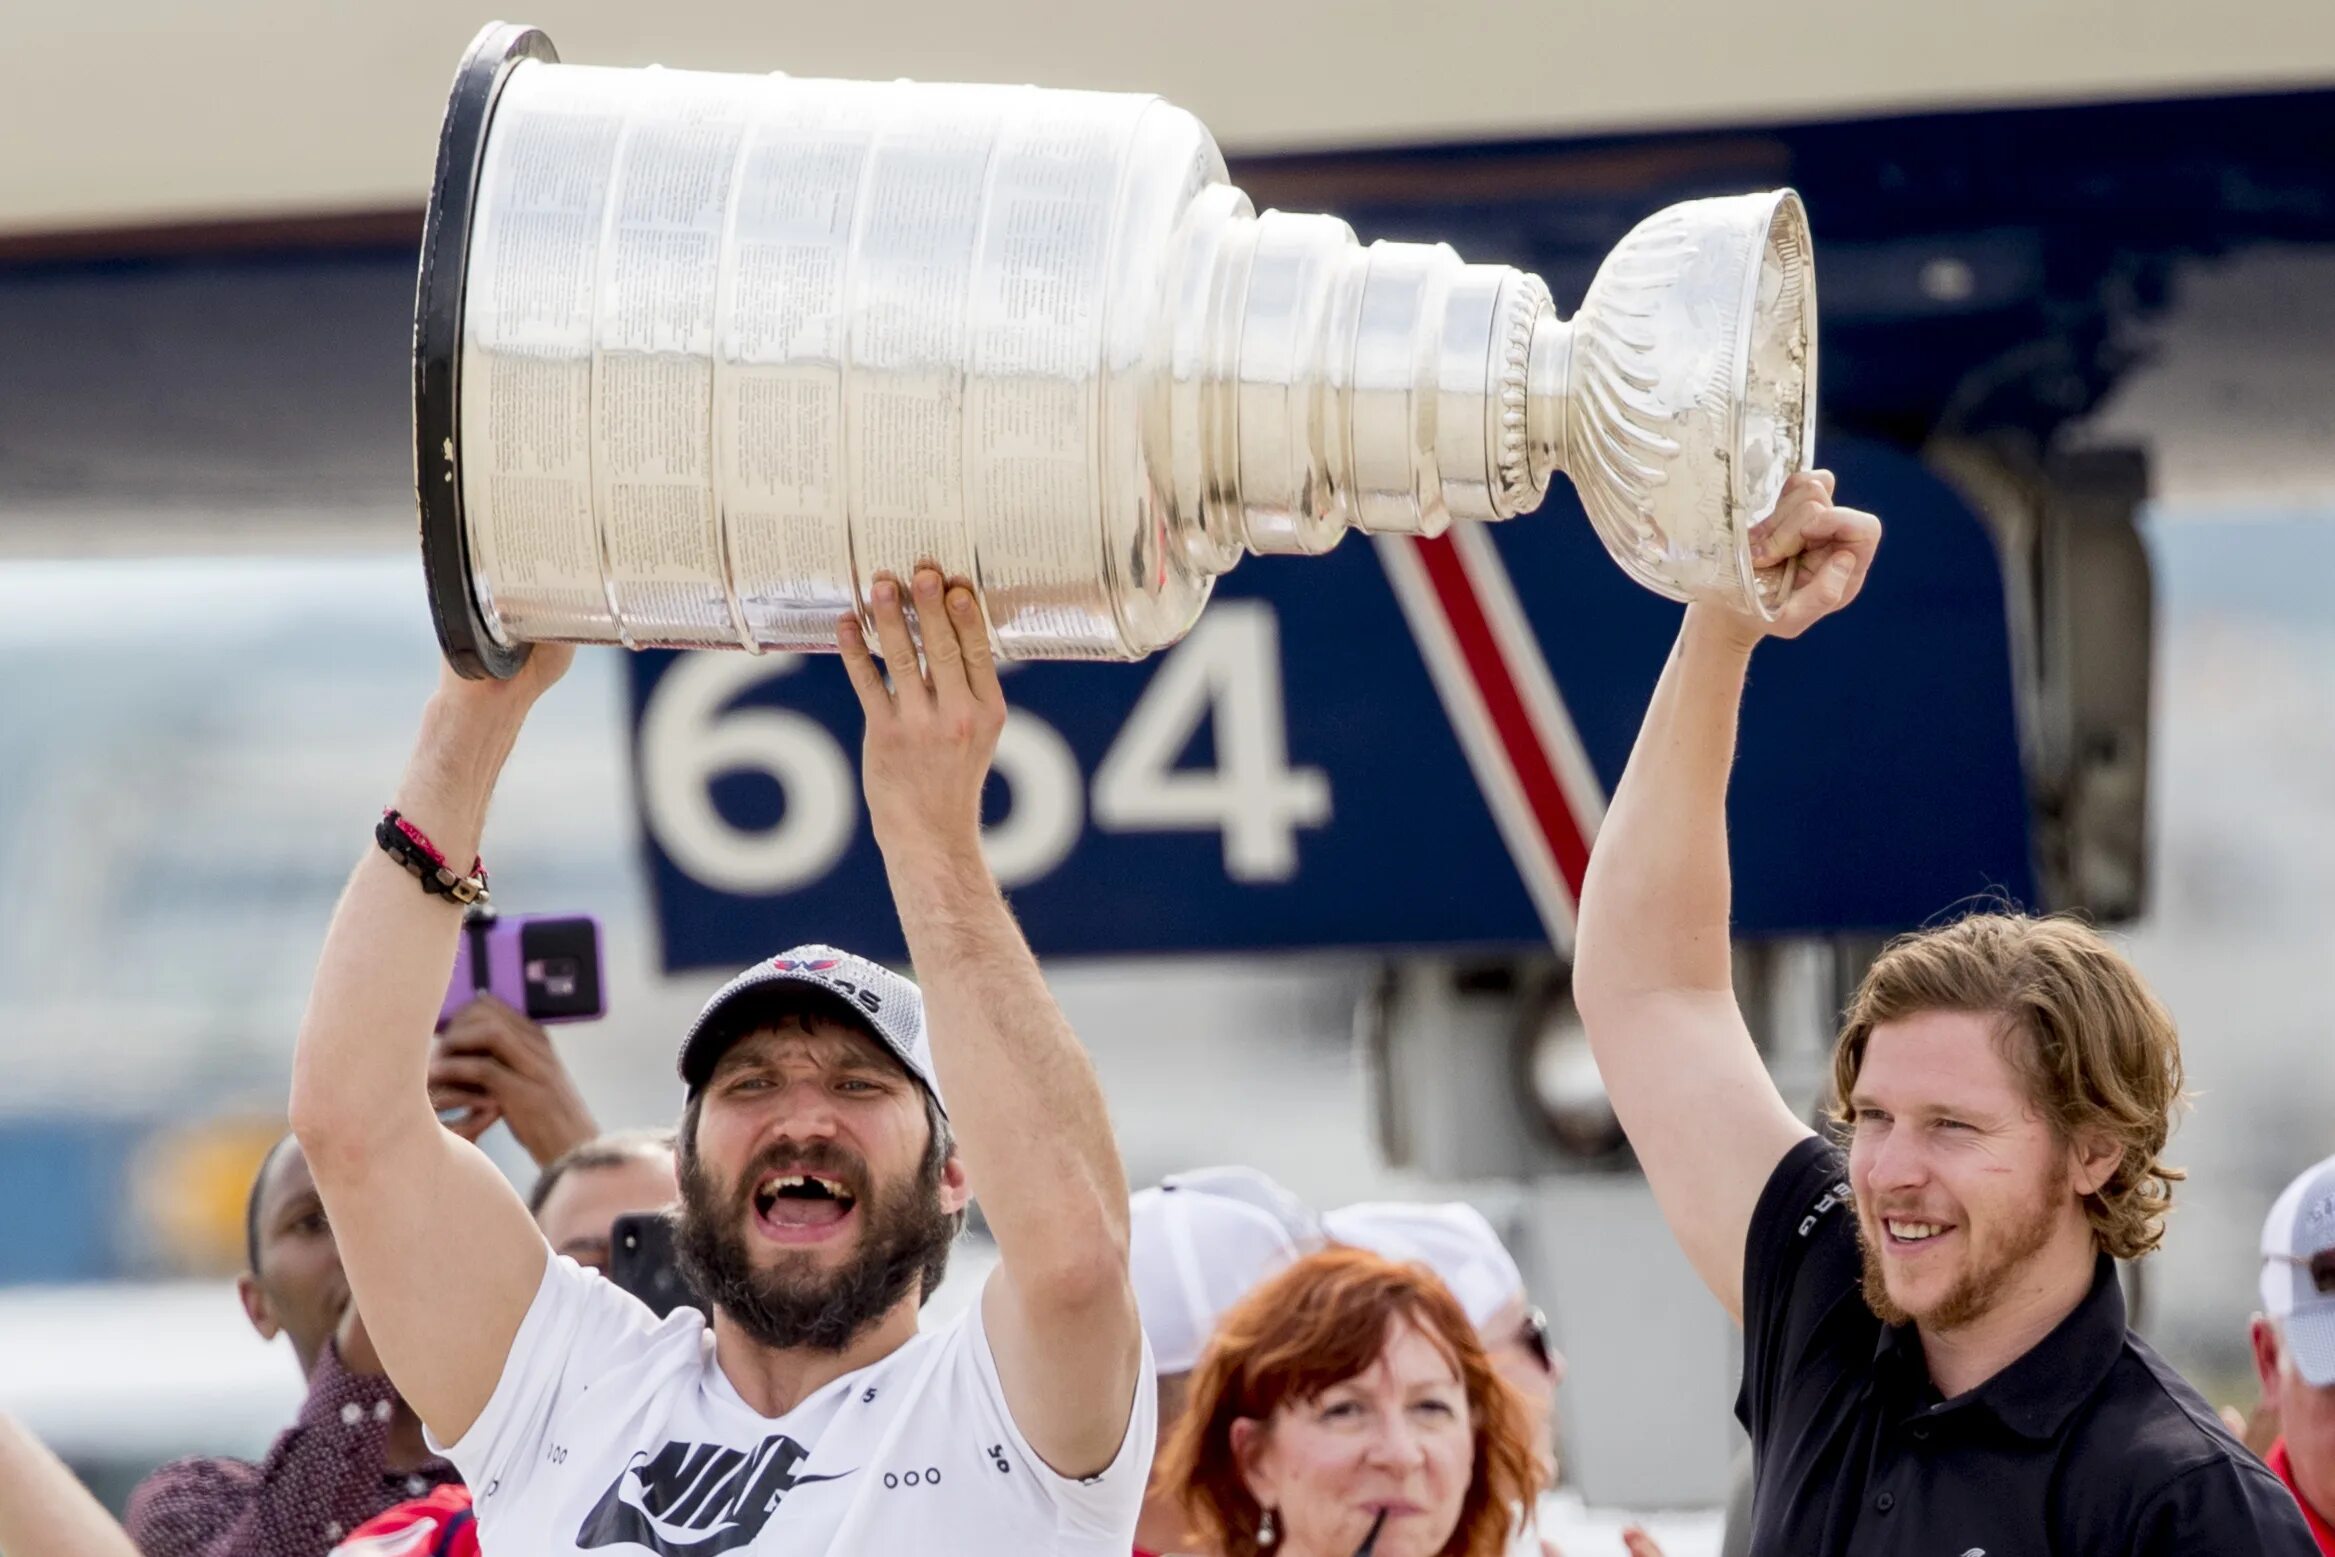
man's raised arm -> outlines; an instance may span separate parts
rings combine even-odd
[[[1810,1132],[1777,1092],[1748,1032],[1732,987],[1725,797],[1749,655],[1763,636],[1793,637],[1856,596],[1880,539],[1873,516],[1832,506],[1830,474],[1816,473],[1788,483],[1774,515],[1754,532],[1763,562],[1796,568],[1798,585],[1780,620],[1768,625],[1709,606],[1690,607],[1593,850],[1579,917],[1573,992],[1610,1098],[1674,1234],[1700,1275],[1730,1313],[1740,1318],[1743,1246],[1759,1194],[1783,1153]]]
[[[290,1117],[334,1230],[354,1301],[398,1391],[443,1444],[461,1438],[488,1400],[545,1269],[547,1250],[520,1198],[486,1156],[441,1125],[429,1100],[427,1079],[434,1026],[461,934],[462,908],[422,889],[418,877],[368,843],[329,929],[295,1054]],[[572,649],[538,645],[520,675],[508,682],[466,682],[447,671],[425,712],[416,748],[392,803],[458,871],[475,857],[492,789],[531,705],[565,671]],[[352,814],[352,834],[371,825],[371,816]]]
[[[895,582],[879,579],[871,598],[890,690],[848,618],[842,630],[843,656],[868,720],[863,765],[870,814],[925,1005],[932,1051],[971,1184],[1000,1249],[1000,1268],[983,1294],[983,1316],[1007,1401],[1024,1436],[1054,1470],[1071,1478],[1100,1472],[1114,1461],[1128,1426],[1140,1370],[1141,1338],[1128,1270],[1128,1192],[1102,1091],[1088,1058],[1047,986],[980,852],[978,801],[1006,714],[987,633],[970,591],[922,568],[913,579],[913,602],[929,669],[920,671]]]
[[[41,1557],[139,1557],[129,1537],[67,1466],[21,1425],[0,1412],[0,1551],[37,1554]]]

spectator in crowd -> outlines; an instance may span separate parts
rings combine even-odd
[[[1175,1175],[1133,1195],[1130,1207],[1130,1269],[1142,1321],[1157,1372],[1158,1436],[1165,1443],[1184,1407],[1194,1369],[1220,1317],[1259,1283],[1323,1242],[1320,1223],[1303,1203],[1263,1173],[1233,1166]],[[1146,1495],[1134,1537],[1137,1557],[1192,1551],[1189,1526],[1175,1491],[1155,1476]]]
[[[2251,1340],[2265,1414],[2275,1422],[2278,1435],[2267,1451],[2268,1464],[2293,1493],[2321,1552],[2335,1557],[2335,1156],[2311,1167],[2289,1184],[2273,1205],[2262,1232],[2260,1286],[2263,1309],[2251,1321]]]
[[[673,1132],[662,1130],[613,1132],[572,1148],[543,1169],[529,1197],[529,1208],[551,1251],[603,1276],[609,1272],[613,1223],[624,1215],[665,1210],[678,1196]],[[451,1482],[368,1520],[332,1551],[332,1557],[478,1557],[476,1522],[469,1489]]]
[[[615,1132],[591,1140],[562,1154],[543,1169],[528,1197],[528,1207],[553,1254],[570,1258],[582,1267],[606,1275],[610,1269],[613,1224],[619,1216],[663,1209],[674,1204],[678,1196],[674,1133],[669,1130]]]
[[[394,1503],[456,1478],[455,1469],[427,1448],[418,1421],[385,1375],[366,1326],[351,1299],[335,1235],[298,1142],[286,1138],[265,1157],[246,1204],[247,1267],[237,1286],[253,1326],[263,1338],[287,1337],[307,1379],[307,1395],[297,1418],[258,1463],[214,1456],[176,1461],[158,1468],[135,1488],[127,1509],[126,1528],[147,1557],[318,1557],[356,1526]],[[426,1264],[440,1264],[441,1245],[416,1245]]]
[[[294,1064],[293,1118],[339,1232],[352,1284],[402,1389],[475,1490],[482,1545],[531,1557],[620,1546],[658,1551],[1067,1553],[1125,1557],[1154,1441],[1153,1385],[1127,1269],[1128,1194],[1099,1084],[1029,952],[980,853],[979,798],[1005,717],[988,631],[970,589],[922,569],[909,590],[887,575],[870,590],[881,669],[852,617],[838,624],[845,668],[866,715],[862,787],[906,942],[924,989],[830,947],[799,947],[733,979],[682,1040],[679,1252],[713,1319],[682,1311],[660,1324],[626,1293],[548,1254],[517,1196],[476,1150],[439,1128],[423,1097],[433,1012],[461,930],[451,898],[473,894],[487,801],[528,710],[570,663],[571,649],[539,646],[511,681],[440,680],[410,765],[330,928]],[[974,1307],[945,1329],[917,1331],[974,1183],[1001,1258]],[[409,1259],[425,1239],[463,1250],[454,1262]]]
[[[1331,1211],[1322,1218],[1329,1236],[1337,1242],[1370,1249],[1388,1259],[1426,1264],[1449,1287],[1475,1327],[1496,1372],[1514,1388],[1526,1409],[1542,1484],[1554,1485],[1557,1472],[1554,1413],[1555,1393],[1564,1376],[1564,1359],[1551,1343],[1546,1317],[1531,1303],[1517,1263],[1484,1215],[1467,1203],[1362,1203]]]
[[[1518,1509],[1529,1506],[1538,1490],[1530,1433],[1517,1398],[1501,1382],[1465,1314],[1444,1284],[1421,1266],[1395,1264],[1365,1249],[1340,1247],[1310,1253],[1260,1285],[1223,1317],[1192,1378],[1189,1401],[1162,1453],[1158,1474],[1175,1490],[1205,1550],[1226,1557],[1348,1557],[1363,1550],[1381,1557],[1498,1557],[1516,1534]]]
[[[1329,1237],[1338,1243],[1367,1248],[1392,1261],[1424,1264],[1443,1280],[1469,1318],[1496,1372],[1516,1393],[1526,1412],[1541,1489],[1555,1486],[1559,1469],[1556,1448],[1555,1394],[1565,1375],[1565,1359],[1552,1343],[1545,1315],[1531,1302],[1516,1261],[1487,1218],[1467,1203],[1382,1202],[1357,1204],[1329,1212],[1322,1218]],[[1534,1511],[1528,1508],[1520,1549],[1547,1557],[1562,1557],[1555,1544],[1531,1529]],[[1658,1544],[1644,1530],[1632,1527],[1623,1533],[1630,1557],[1663,1557]]]
[[[5,1413],[0,1413],[0,1553],[30,1557],[138,1557],[128,1535],[76,1476],[26,1428]]]
[[[350,1293],[333,1229],[299,1143],[287,1136],[263,1160],[246,1202],[246,1267],[237,1289],[254,1329],[264,1338],[287,1337],[309,1387],[300,1415],[259,1463],[221,1458],[190,1458],[161,1467],[136,1488],[128,1508],[128,1530],[149,1557],[318,1554],[390,1505],[457,1479],[456,1470],[427,1447],[418,1419],[387,1378]],[[545,1164],[596,1133],[592,1118],[544,1030],[501,1003],[484,998],[459,1011],[430,1057],[429,1088],[434,1105],[455,1115],[448,1127],[472,1140],[500,1120]],[[443,1240],[430,1239],[416,1245],[439,1263]]]
[[[2128,964],[2096,934],[2073,922],[1988,913],[1895,943],[1868,970],[1834,1051],[1833,1080],[1847,1155],[1810,1131],[1774,1088],[1731,990],[1725,798],[1740,690],[1760,639],[1795,636],[1857,595],[1880,537],[1877,519],[1833,504],[1830,475],[1797,475],[1752,539],[1759,564],[1789,570],[1792,592],[1774,622],[1691,605],[1598,839],[1581,905],[1573,991],[1613,1103],[1666,1217],[1693,1265],[1746,1333],[1740,1412],[1756,1452],[1753,1551],[1763,1557],[2031,1551],[2301,1557],[2314,1550],[2291,1496],[2128,1326],[2113,1262],[2157,1246],[2176,1173],[2161,1157],[2181,1088],[2173,1023]],[[1822,828],[1824,796],[1806,796],[1807,814],[1762,822]]]

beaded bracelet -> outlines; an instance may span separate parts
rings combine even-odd
[[[447,865],[444,855],[419,828],[393,808],[385,808],[375,830],[375,839],[380,848],[418,878],[423,891],[462,905],[485,904],[489,901],[489,882],[482,861],[474,858],[468,875],[457,874]]]

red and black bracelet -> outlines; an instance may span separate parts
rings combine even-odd
[[[385,808],[374,834],[380,848],[418,878],[423,891],[462,905],[484,904],[489,901],[489,882],[482,860],[474,858],[468,875],[459,875],[449,867],[443,854],[422,831],[393,808]]]

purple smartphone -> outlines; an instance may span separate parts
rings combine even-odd
[[[540,1024],[596,1019],[606,1014],[598,920],[589,916],[499,916],[474,912],[466,917],[455,966],[438,1021],[441,1030],[459,1009],[481,994],[491,994]]]

